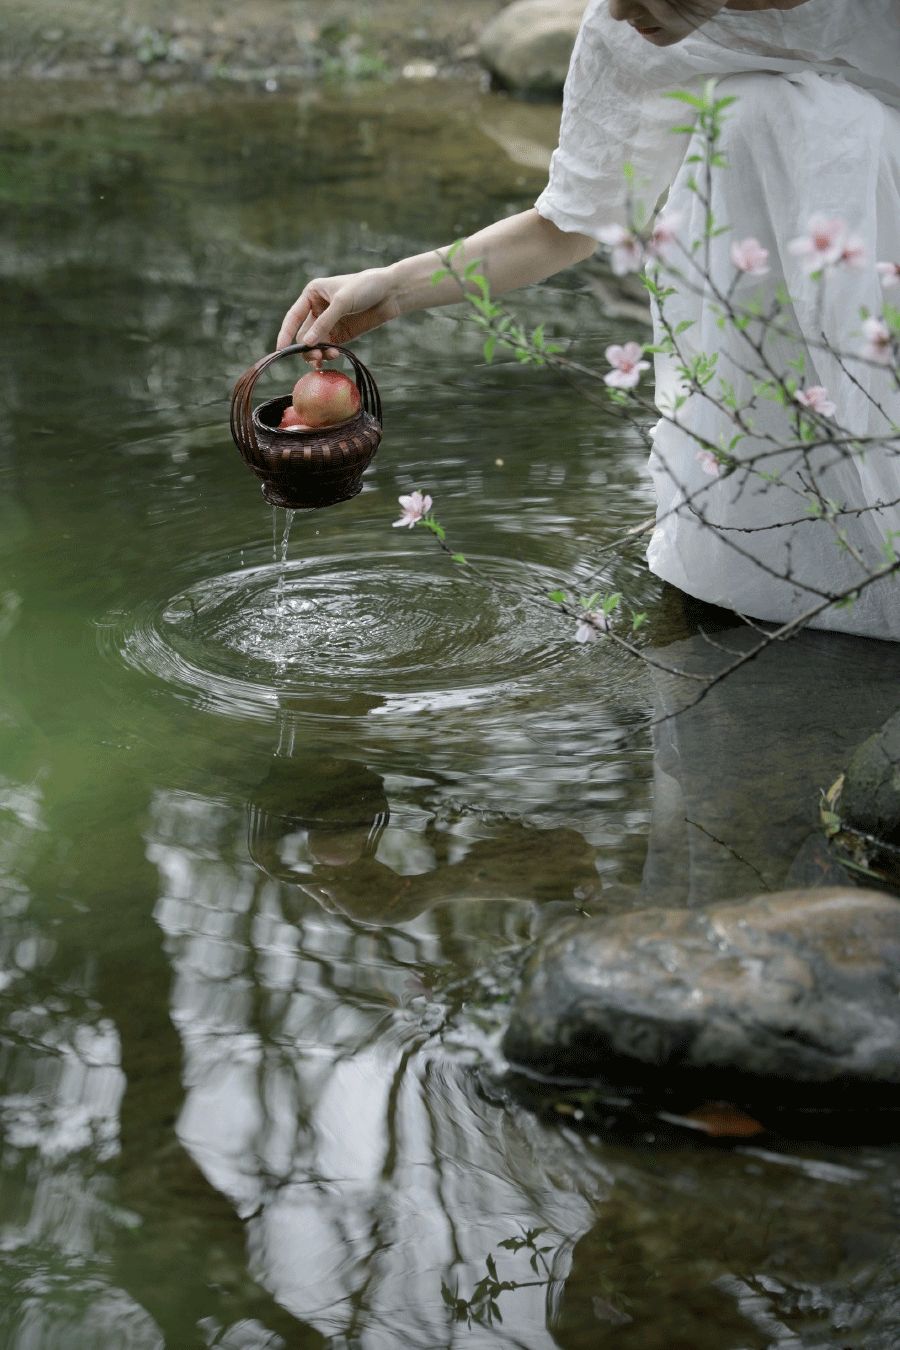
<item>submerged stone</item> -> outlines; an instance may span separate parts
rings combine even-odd
[[[531,959],[503,1046],[512,1064],[549,1076],[702,1089],[716,1097],[836,1100],[845,1108],[869,1096],[900,1095],[900,904],[878,891],[829,888],[809,891],[789,891],[693,910],[650,909],[615,917],[567,922],[550,934]]]
[[[846,773],[840,800],[840,814],[847,825],[887,844],[900,846],[900,713],[897,713],[876,733],[861,744],[852,757]]]

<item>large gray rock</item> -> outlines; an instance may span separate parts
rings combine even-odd
[[[482,33],[479,44],[479,57],[501,84],[517,92],[535,94],[557,94],[562,90],[575,40],[586,5],[584,0],[517,0],[488,23]]]
[[[900,904],[881,892],[832,888],[808,891],[790,891],[691,911],[650,909],[611,918],[565,922],[549,936],[531,959],[503,1046],[512,1063],[543,1074],[700,1089],[717,1097],[757,1095],[778,1099],[830,1099],[849,1087],[854,1093],[840,1102],[851,1106],[867,1095],[897,1097],[900,1086]]]
[[[845,823],[888,844],[900,846],[900,713],[896,713],[879,731],[864,742],[853,755],[847,770],[840,800],[840,814]]]

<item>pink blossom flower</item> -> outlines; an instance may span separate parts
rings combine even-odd
[[[610,631],[610,624],[609,617],[600,610],[586,611],[579,621],[575,634],[575,642],[584,643],[596,641],[599,635]]]
[[[677,241],[677,232],[683,222],[683,213],[675,210],[663,209],[657,218],[652,229],[648,246],[648,252],[653,256],[665,262],[669,261],[674,246]]]
[[[430,512],[433,503],[431,496],[416,490],[408,495],[401,495],[398,499],[403,512],[400,518],[393,522],[393,527],[412,527]]]
[[[761,276],[769,273],[768,260],[769,254],[767,249],[760,245],[759,241],[753,237],[749,237],[741,241],[733,241],[730,248],[730,255],[733,265],[740,271],[753,276]]]
[[[598,233],[599,241],[609,247],[611,251],[610,258],[611,268],[614,274],[618,276],[639,270],[643,261],[643,249],[641,243],[634,234],[621,225],[614,224],[602,227]]]
[[[811,217],[807,226],[808,234],[797,237],[788,244],[788,251],[800,259],[805,271],[810,274],[832,265],[840,260],[847,240],[847,223],[839,218],[829,218],[818,214]]]
[[[694,458],[699,464],[703,472],[712,477],[717,477],[720,475],[721,467],[720,461],[713,451],[706,449],[700,449],[695,454]]]
[[[794,396],[796,401],[804,407],[827,418],[834,417],[836,406],[829,396],[827,389],[822,386],[811,386],[806,389],[796,391]]]
[[[606,349],[605,356],[614,369],[604,377],[605,383],[610,387],[626,389],[637,385],[642,371],[650,368],[650,363],[642,359],[642,349],[639,343],[631,341],[623,345],[612,345]]]
[[[881,278],[883,288],[888,288],[900,284],[900,263],[895,262],[879,261],[876,265],[879,274]]]
[[[866,261],[866,251],[862,239],[856,235],[846,235],[840,255],[839,261],[855,267],[862,267]]]
[[[892,339],[890,330],[882,319],[871,317],[863,321],[862,328],[866,341],[866,345],[863,350],[863,356],[869,360],[883,364],[889,364],[892,354]]]

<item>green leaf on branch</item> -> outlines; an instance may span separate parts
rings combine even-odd
[[[566,603],[566,593],[562,590],[558,589],[548,593],[548,599],[555,603],[560,604]]]
[[[486,299],[479,295],[475,295],[469,294],[467,298],[470,304],[481,314],[489,318],[494,317],[497,311],[495,305],[491,301]]]
[[[670,99],[684,103],[700,111],[704,110],[707,106],[705,100],[701,97],[684,90],[667,91],[663,96]]]
[[[674,287],[663,288],[650,276],[646,273],[642,273],[639,279],[649,293],[655,298],[660,301],[668,298],[676,293]]]

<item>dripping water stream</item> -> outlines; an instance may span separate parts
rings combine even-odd
[[[276,546],[275,542],[277,535],[276,508],[273,507],[273,561],[278,567],[278,578],[276,592],[276,618],[279,624],[283,623],[285,612],[285,604],[284,599],[286,570],[290,536],[296,511],[286,508],[286,517],[281,539],[280,554],[276,556]]]

